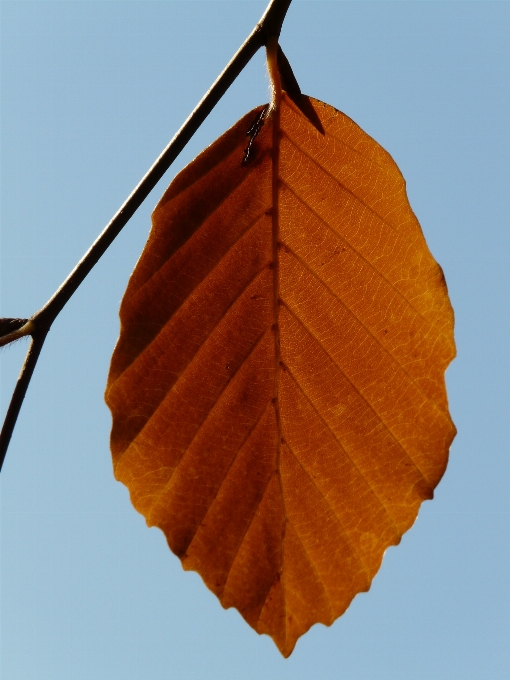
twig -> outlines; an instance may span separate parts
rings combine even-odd
[[[0,436],[0,471],[21,406],[46,336],[53,322],[73,294],[158,182],[257,51],[266,44],[268,37],[279,36],[284,19],[292,0],[271,0],[264,14],[254,29],[171,141],[84,256],[51,298],[29,321],[32,325],[27,330],[28,323],[23,327],[25,331],[5,341],[9,342],[23,335],[31,334],[33,339],[9,406]]]
[[[9,443],[29,384],[43,345],[46,337],[46,333],[34,333],[31,343],[13,393],[0,435],[0,469],[3,464]]]

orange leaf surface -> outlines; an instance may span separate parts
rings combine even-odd
[[[256,632],[270,634],[284,656],[290,655],[298,637],[317,621],[329,625],[342,614],[357,593],[368,590],[387,547],[398,543],[443,475],[455,429],[448,412],[443,372],[454,356],[453,316],[442,271],[432,257],[406,196],[404,179],[390,155],[345,115],[318,100],[303,98],[306,116],[284,92],[279,107],[266,118],[256,136],[252,126],[262,108],[247,114],[176,177],[154,211],[150,238],[132,275],[121,308],[121,334],[113,356],[106,395],[113,417],[111,444],[116,478],[128,486],[134,507],[145,516],[148,524],[160,527],[185,568],[198,571],[224,607],[236,607]],[[243,164],[249,128],[253,131],[247,160]]]

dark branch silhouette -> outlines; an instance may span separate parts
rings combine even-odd
[[[29,319],[0,319],[0,346],[29,335],[33,337],[10,403],[0,435],[0,471],[31,378],[46,336],[54,320],[101,257],[162,177],[257,51],[266,44],[269,37],[279,37],[284,19],[292,0],[271,0],[261,19],[221,74],[137,186],[70,274],[46,304]]]

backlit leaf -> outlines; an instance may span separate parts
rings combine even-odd
[[[197,570],[224,607],[236,607],[255,630],[271,635],[284,656],[289,656],[298,637],[317,621],[329,625],[347,608],[355,594],[368,590],[387,547],[398,543],[443,475],[455,429],[448,412],[443,372],[455,354],[452,314],[442,270],[433,259],[407,199],[403,177],[391,157],[349,118],[325,103],[302,97],[300,109],[284,92],[279,106],[256,128],[262,108],[250,112],[188,166],[174,180],[156,208],[148,242],[131,277],[121,308],[121,334],[113,356],[106,395],[113,417],[111,444],[116,478],[128,486],[134,506],[150,524],[161,528],[185,569]]]

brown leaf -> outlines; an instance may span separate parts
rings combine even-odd
[[[455,354],[452,312],[442,271],[432,257],[406,196],[404,179],[390,156],[348,117],[320,101],[304,97],[300,108],[283,93],[281,107],[268,116],[251,144],[245,164],[246,134],[263,109],[252,110],[177,176],[156,208],[148,242],[133,273],[121,306],[121,334],[113,356],[105,398],[114,416],[111,443],[116,478],[128,486],[134,507],[163,531],[185,569],[197,570],[225,607],[236,607],[255,630],[271,635],[285,657],[291,653],[298,637],[317,621],[329,625],[342,614],[357,593],[368,590],[387,547],[398,543],[443,475],[455,429],[448,412],[443,372]]]

